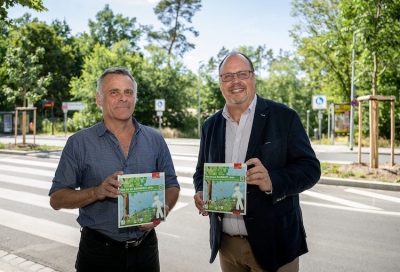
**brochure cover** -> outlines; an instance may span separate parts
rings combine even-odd
[[[118,181],[123,184],[119,189],[121,193],[118,197],[118,227],[121,228],[161,221],[165,221],[165,214],[164,210],[165,206],[165,172],[154,172],[156,173],[130,174],[122,175],[118,176]]]
[[[228,213],[240,215],[246,215],[246,190],[247,192],[246,177],[247,165],[244,163],[224,163],[220,164],[214,163],[205,163],[204,166],[203,195],[204,206],[205,210],[212,212]]]

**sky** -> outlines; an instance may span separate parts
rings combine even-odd
[[[196,48],[184,54],[183,62],[194,72],[198,71],[200,61],[206,61],[216,56],[222,47],[232,50],[241,46],[251,46],[256,47],[265,45],[267,50],[271,48],[276,56],[280,49],[287,51],[294,51],[292,40],[289,36],[289,32],[297,21],[290,16],[291,8],[291,0],[202,0],[202,9],[194,14],[191,25],[199,32],[199,36],[195,37],[189,33],[185,34],[189,41],[195,44]],[[17,18],[28,12],[34,17],[49,24],[56,19],[65,20],[72,30],[73,35],[84,32],[88,32],[88,19],[95,20],[95,16],[108,3],[114,15],[121,14],[125,17],[136,18],[138,23],[145,25],[153,25],[155,30],[165,27],[158,20],[153,9],[160,0],[70,0],[66,1],[48,0],[43,0],[44,5],[49,11],[39,13],[20,6],[9,9],[9,18]]]

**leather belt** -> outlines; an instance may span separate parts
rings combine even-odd
[[[85,236],[95,239],[108,245],[118,246],[128,248],[126,249],[131,248],[139,246],[145,239],[150,232],[148,231],[141,237],[140,238],[126,241],[119,241],[112,239],[109,237],[95,230],[88,227],[84,227],[81,232]]]
[[[221,232],[225,235],[231,237],[235,237],[240,238],[246,240],[248,236],[244,235],[231,235],[227,233],[223,232]]]

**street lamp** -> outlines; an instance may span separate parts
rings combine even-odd
[[[309,116],[310,110],[307,110],[307,135],[309,138]]]
[[[200,75],[201,63],[204,61],[199,61],[198,72],[198,134],[199,140],[201,137],[201,133],[200,129],[201,125],[200,117],[201,113],[200,103],[201,99],[200,90]]]

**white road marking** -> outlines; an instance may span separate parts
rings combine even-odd
[[[374,210],[358,208],[348,207],[336,205],[319,203],[313,202],[304,201],[300,201],[301,204],[315,206],[319,207],[335,209],[352,211],[359,212],[376,214],[387,215],[400,216],[400,212],[394,212],[378,210]]]
[[[181,187],[180,191],[180,195],[193,197],[195,193],[195,190],[193,189],[187,188],[183,188]]]
[[[73,227],[43,219],[4,210],[0,208],[0,224],[4,226],[35,235],[52,240],[72,246],[78,247],[80,238],[80,232],[79,227]]]
[[[30,179],[26,178],[18,177],[7,175],[0,174],[0,182],[8,183],[12,184],[16,184],[31,187],[36,188],[45,189],[49,190],[51,186],[51,182],[39,181],[40,180]]]
[[[24,192],[19,191],[0,188],[0,198],[18,202],[43,208],[52,209],[49,203],[50,197],[46,196],[42,196],[35,194]],[[76,209],[62,209],[61,212],[64,212],[76,215],[78,215],[78,210]]]
[[[400,198],[389,196],[372,192],[350,188],[345,190],[347,192],[361,195],[379,199],[397,203],[400,203]]]
[[[183,173],[191,175],[193,175],[195,171],[195,167],[187,167],[175,166],[175,171],[178,173]]]
[[[41,161],[29,160],[10,158],[2,158],[0,161],[4,161],[9,163],[13,163],[19,165],[40,166],[56,169],[58,165],[58,162],[56,163]]]
[[[185,207],[188,206],[188,203],[178,201],[175,205],[172,211],[173,212]]]
[[[54,177],[54,175],[55,171],[42,170],[40,169],[30,168],[22,166],[16,166],[4,165],[0,165],[0,171],[6,171],[20,173],[28,174],[33,175],[37,175],[49,177]]]
[[[359,203],[352,201],[346,200],[341,198],[335,197],[320,193],[311,191],[305,191],[301,194],[304,194],[313,197],[340,204],[355,208],[363,209],[378,210],[382,210],[382,209],[375,207]]]
[[[181,184],[189,184],[193,185],[193,178],[183,177],[179,177],[178,175],[178,182]]]
[[[198,157],[187,156],[173,155],[172,154],[172,159],[175,160],[191,161],[197,162],[198,161]]]

